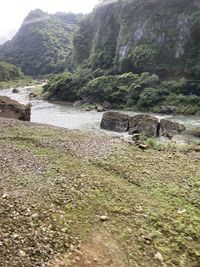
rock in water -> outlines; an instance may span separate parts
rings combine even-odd
[[[195,137],[199,137],[200,139],[200,127],[195,127],[197,128],[193,128],[191,131],[191,134],[195,136]]]
[[[158,128],[159,123],[157,118],[154,117],[149,115],[145,115],[141,114],[142,115],[137,115],[133,117],[130,117],[129,122],[129,134],[139,133],[144,135],[148,137],[155,137],[157,136]]]
[[[31,113],[31,106],[30,104],[26,105],[21,104],[16,101],[4,96],[1,96],[0,99],[0,117],[8,118],[12,118],[24,121],[30,121]]]
[[[161,119],[160,124],[160,136],[165,136],[169,138],[171,138],[176,135],[178,135],[183,131],[185,130],[185,126],[176,122],[173,122],[169,120],[163,119]]]
[[[14,88],[12,91],[12,93],[20,93],[20,90],[18,88]]]
[[[106,112],[105,114],[104,112],[101,123],[101,128],[104,129],[119,132],[124,132],[128,131],[129,125],[129,116],[122,114],[121,114],[117,112]]]

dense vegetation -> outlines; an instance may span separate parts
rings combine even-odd
[[[84,18],[74,36],[73,59],[73,73],[66,73],[52,78],[45,89],[50,92],[50,97],[70,101],[80,99],[86,102],[99,102],[108,101],[115,107],[159,112],[163,105],[175,106],[177,113],[200,114],[200,85],[195,82],[187,82],[187,80],[194,80],[199,77],[200,71],[199,59],[200,53],[200,12],[195,10],[200,6],[196,1],[182,0],[168,1],[164,0],[154,1],[136,0],[134,1],[110,1],[105,1],[95,8],[93,12]]]
[[[52,77],[49,82],[45,87],[45,91],[48,91],[49,95],[49,99],[68,101],[82,100],[83,102],[90,103],[102,103],[105,101],[109,102],[115,108],[124,108],[134,110],[161,112],[163,106],[173,106],[177,113],[190,114],[200,114],[200,85],[193,83],[193,91],[190,92],[191,87],[187,90],[187,81],[183,78],[176,81],[162,81],[158,75],[145,72],[140,74],[126,73],[119,75],[111,75],[96,77],[90,73],[83,72],[69,73],[68,72]]]
[[[64,70],[67,64],[72,45],[72,37],[77,27],[77,24],[81,15],[58,13],[54,15],[50,15],[40,10],[36,10],[29,13],[29,14],[25,19],[20,29],[11,41],[6,42],[4,45],[0,46],[0,58],[4,59],[9,62],[21,67],[25,74],[31,75],[33,76],[41,74],[41,75],[56,72],[60,72]]]
[[[22,78],[23,75],[20,69],[20,68],[17,67],[12,64],[7,63],[3,61],[0,61],[0,82],[5,82],[13,80],[20,78]]]

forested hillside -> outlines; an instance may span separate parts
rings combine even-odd
[[[81,15],[75,15],[71,13],[67,14],[63,13],[58,13],[54,15],[50,15],[38,9],[29,13],[18,32],[11,41],[6,42],[4,45],[0,46],[0,58],[21,67],[25,74],[34,76],[41,74],[40,75],[63,71],[67,64],[68,57],[72,48],[72,37],[77,28],[77,24]]]
[[[6,82],[20,78],[24,77],[23,76],[22,72],[21,72],[20,68],[17,67],[12,64],[7,63],[2,61],[0,61],[0,82]]]

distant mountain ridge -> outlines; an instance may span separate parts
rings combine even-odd
[[[84,15],[80,14],[66,13],[59,12],[53,15],[46,13],[39,9],[31,11],[24,20],[21,27],[14,37],[11,40],[0,46],[0,59],[1,59],[21,67],[25,74],[34,76],[63,71],[66,66],[68,58],[72,48],[72,40],[74,32],[76,31],[79,20]]]

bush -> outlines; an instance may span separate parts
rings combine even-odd
[[[129,73],[124,73],[126,74],[111,76],[104,76],[96,78],[88,82],[84,88],[80,90],[79,94],[81,98],[90,96],[94,101],[101,102],[105,100],[114,104],[124,105],[128,102],[130,107],[130,103],[136,104],[140,97],[140,95],[144,90],[147,87],[158,84],[160,78],[156,75],[151,75],[148,73],[142,73],[141,75],[137,74]]]
[[[151,88],[147,88],[141,93],[140,98],[138,102],[138,106],[140,107],[147,108],[153,106],[153,105],[158,103],[161,99],[160,89],[159,91],[159,89]]]
[[[195,95],[186,96],[182,94],[177,95],[173,94],[170,94],[166,99],[165,104],[169,105],[176,106],[177,112],[181,114],[185,114],[196,115],[200,113],[200,97],[199,97]]]
[[[134,67],[134,70],[140,73],[146,71],[154,71],[156,62],[156,51],[154,47],[150,45],[146,45],[146,44],[144,45],[140,45],[135,47],[131,52],[128,59],[129,59],[131,63]]]

